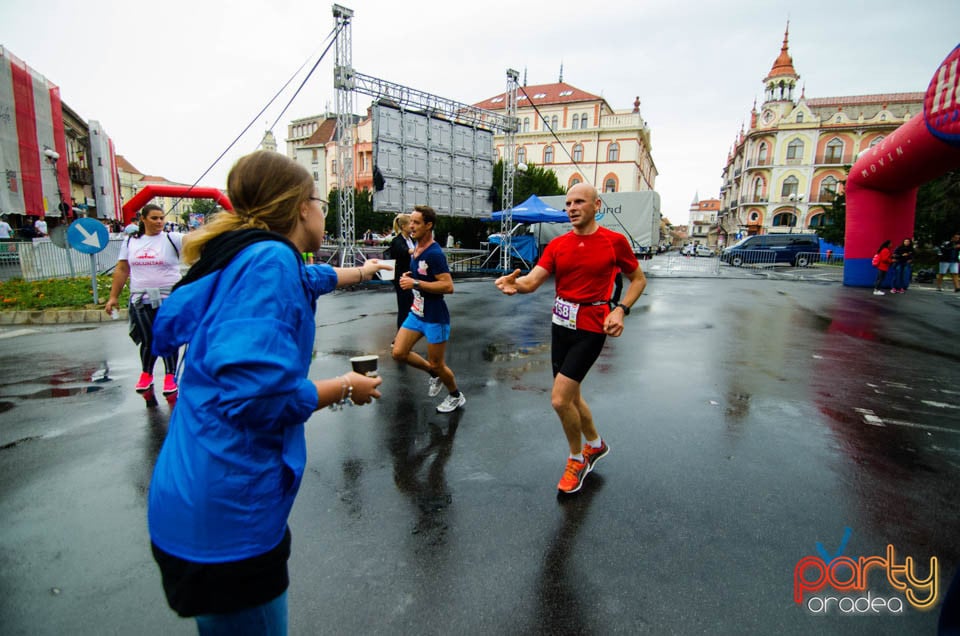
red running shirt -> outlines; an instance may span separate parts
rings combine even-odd
[[[603,323],[610,310],[605,302],[611,298],[615,277],[619,270],[629,275],[639,267],[638,261],[625,237],[621,234],[600,226],[591,235],[578,235],[571,231],[551,241],[537,264],[555,276],[556,295],[564,300],[581,304],[577,316],[577,329],[603,333]],[[595,302],[605,303],[596,305],[589,304]]]

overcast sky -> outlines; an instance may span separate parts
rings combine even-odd
[[[604,97],[614,110],[629,109],[639,94],[642,114],[650,126],[663,214],[676,224],[685,223],[691,199],[717,197],[726,155],[755,98],[762,98],[762,80],[778,55],[786,22],[790,19],[790,52],[808,97],[925,91],[936,67],[960,41],[960,0],[874,0],[870,2],[747,0],[712,2],[685,0],[633,0],[528,2],[425,0],[355,0],[341,3],[353,9],[353,66],[362,73],[466,103],[475,103],[504,90],[506,68],[517,69],[530,85],[557,81],[562,62],[565,82]],[[100,121],[120,153],[142,172],[185,183],[194,183],[305,61],[315,62],[333,25],[330,3],[284,0],[168,0],[163,3],[43,0],[1,0],[0,5],[0,43],[61,88],[62,99],[82,117]],[[267,127],[272,124],[282,151],[289,120],[334,109],[332,49],[284,115],[280,112],[303,77],[303,72],[200,184],[223,187],[231,162],[257,147]],[[356,96],[357,112],[365,110],[370,98]]]

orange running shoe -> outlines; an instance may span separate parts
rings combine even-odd
[[[582,451],[582,453],[588,466],[588,472],[592,471],[596,462],[607,455],[609,451],[609,447],[604,440],[601,439],[601,446],[598,448],[593,448],[588,444],[584,444]]]
[[[584,479],[589,472],[589,468],[587,462],[579,462],[572,458],[568,458],[564,473],[557,486],[559,491],[567,494],[571,494],[579,491],[582,486]]]

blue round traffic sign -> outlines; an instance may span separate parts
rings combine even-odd
[[[95,254],[106,248],[109,240],[109,234],[103,223],[94,218],[84,217],[76,220],[69,227],[67,233],[67,239],[71,247],[82,253]]]

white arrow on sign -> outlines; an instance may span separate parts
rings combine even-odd
[[[82,224],[78,224],[77,227],[78,230],[84,237],[81,243],[89,245],[95,248],[100,248],[100,243],[98,235],[96,232],[92,233],[88,233],[84,228]]]

